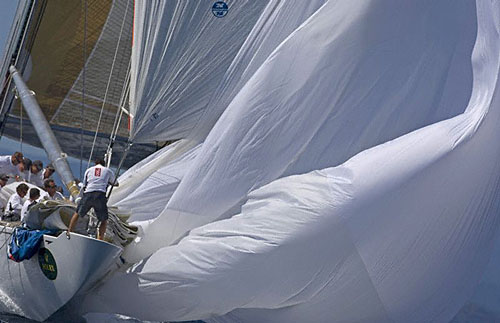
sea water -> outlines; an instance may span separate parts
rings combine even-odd
[[[158,323],[160,322],[147,321],[143,321],[121,315],[115,314],[90,313],[80,317],[67,317],[57,316],[49,318],[49,319],[43,323],[60,323],[64,322],[79,323]],[[500,313],[492,312],[478,305],[469,302],[455,317],[450,323],[473,323],[496,322],[500,322]],[[6,314],[0,314],[0,323],[36,323],[37,321],[30,320],[16,315]],[[202,321],[190,321],[182,323],[205,323]]]
[[[51,317],[43,323],[61,323],[65,322],[78,323],[162,323],[164,322],[143,321],[132,318],[122,315],[117,314],[95,313],[90,313],[83,316],[77,317],[73,316],[69,317],[62,315],[57,315],[57,313]],[[32,320],[22,317],[15,315],[3,313],[4,314],[0,314],[0,323],[37,323],[37,321]],[[181,322],[184,323],[205,323],[202,321],[189,321],[187,322]]]

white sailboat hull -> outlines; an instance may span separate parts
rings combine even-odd
[[[30,259],[18,263],[7,258],[7,247],[10,236],[11,228],[6,228],[5,232],[0,235],[0,245],[2,245],[0,259],[0,311],[20,315],[35,320],[42,321],[46,319],[65,304],[78,292],[82,292],[89,288],[110,271],[122,251],[120,247],[92,238],[74,233],[67,239],[64,233],[56,237],[45,235],[40,250]]]

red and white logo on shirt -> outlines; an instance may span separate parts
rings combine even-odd
[[[101,176],[101,169],[99,168],[95,168],[95,171],[94,176],[99,177]]]

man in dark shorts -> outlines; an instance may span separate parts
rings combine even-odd
[[[98,234],[98,239],[103,241],[106,230],[108,215],[106,192],[108,184],[118,186],[117,181],[115,184],[115,176],[112,170],[104,166],[105,164],[104,160],[100,158],[95,160],[95,166],[88,169],[85,173],[83,184],[83,196],[77,207],[77,211],[73,216],[70,222],[67,233],[68,239],[76,224],[78,217],[84,217],[91,208],[93,208],[97,217],[100,222]]]

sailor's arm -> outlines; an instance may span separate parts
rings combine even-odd
[[[9,211],[13,211],[19,214],[20,214],[22,207],[23,206],[21,202],[23,201],[15,198],[11,198],[8,203],[9,209]],[[16,194],[18,193],[13,193]]]
[[[109,170],[109,174],[110,174],[108,183],[113,186],[118,187],[119,185],[118,181],[115,174],[114,173],[111,169],[107,169]]]

